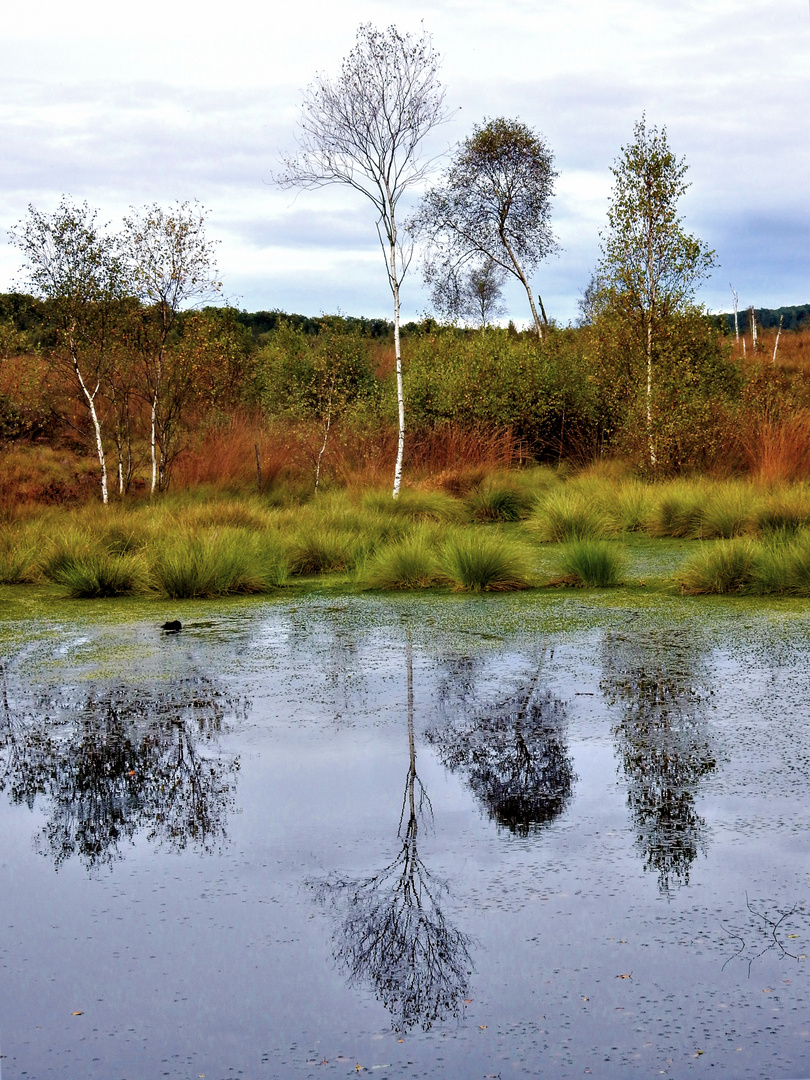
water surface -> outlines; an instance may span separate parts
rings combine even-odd
[[[5,1080],[18,1077],[187,1078],[348,1076],[362,1069],[383,1077],[657,1076],[796,1077],[810,1075],[810,1018],[806,954],[810,953],[809,791],[810,613],[804,606],[660,599],[645,604],[621,594],[520,597],[351,597],[179,605],[39,603],[36,592],[5,589],[3,600],[0,736],[0,1059]],[[185,625],[178,635],[161,634],[159,623],[176,614]]]

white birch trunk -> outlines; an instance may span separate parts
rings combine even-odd
[[[775,363],[781,331],[782,325],[783,317],[781,314],[775,342],[772,359],[772,363]]]
[[[400,331],[400,308],[399,285],[396,266],[396,247],[394,239],[390,245],[391,275],[391,284],[394,301],[394,335],[398,412],[398,443],[392,497],[396,500],[400,495],[403,465],[405,432],[405,418]]]
[[[157,484],[157,465],[156,442],[156,420],[157,398],[157,390],[152,398],[151,413],[150,447],[151,451],[151,494],[154,496]]]
[[[103,443],[102,431],[95,404],[95,397],[99,388],[99,383],[91,394],[82,376],[79,366],[78,357],[71,338],[71,355],[75,374],[87,403],[93,425],[99,462],[101,471],[101,479],[102,501],[104,505],[108,505],[108,492],[106,458]]]

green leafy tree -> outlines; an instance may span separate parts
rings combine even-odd
[[[543,326],[537,311],[529,279],[540,261],[558,248],[550,226],[550,212],[554,181],[553,156],[543,139],[519,120],[496,118],[474,128],[472,135],[462,142],[439,184],[428,191],[410,224],[413,232],[426,243],[424,278],[436,290],[463,293],[463,280],[471,265],[477,269],[490,263],[520,281],[526,291],[538,337],[543,338]]]
[[[127,282],[117,250],[115,237],[96,223],[97,212],[85,203],[76,206],[64,198],[54,214],[46,214],[29,205],[27,218],[11,231],[11,239],[24,255],[26,284],[38,298],[50,301],[50,310],[56,332],[56,347],[52,353],[53,362],[69,372],[90,418],[100,468],[102,502],[108,503],[108,482],[103,403],[114,381],[114,354],[121,305],[127,290]]]
[[[697,238],[685,232],[676,206],[689,185],[685,180],[687,165],[669,147],[665,128],[648,127],[645,115],[634,127],[634,141],[623,148],[612,168],[614,182],[606,230],[601,236],[601,258],[589,305],[595,314],[615,312],[627,323],[646,361],[646,420],[649,466],[654,469],[657,464],[656,443],[653,425],[654,370],[667,323],[693,306],[696,286],[714,266],[714,253]]]

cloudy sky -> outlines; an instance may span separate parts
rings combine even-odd
[[[391,305],[370,204],[341,187],[293,194],[271,185],[282,154],[293,152],[301,92],[317,72],[336,74],[361,22],[432,34],[453,116],[428,145],[431,155],[449,150],[486,116],[518,118],[543,135],[553,151],[559,175],[553,218],[562,251],[540,267],[533,282],[550,316],[568,322],[595,263],[610,191],[610,166],[644,110],[650,124],[666,127],[671,147],[688,162],[691,187],[681,204],[685,225],[716,250],[719,266],[699,297],[711,310],[730,310],[732,283],[743,305],[772,306],[810,302],[810,14],[809,0],[567,0],[447,0],[327,4],[311,2],[251,4],[238,0],[217,8],[183,0],[148,0],[126,7],[96,0],[48,1],[4,11],[0,58],[2,153],[0,160],[0,231],[22,219],[29,203],[49,213],[64,193],[99,208],[101,218],[115,224],[130,206],[198,198],[210,211],[209,235],[219,241],[219,269],[228,299],[249,310],[277,308],[309,314],[389,315]],[[423,314],[429,305],[417,270],[406,282],[402,305],[407,318]],[[19,254],[12,246],[0,244],[0,291],[11,290],[18,278]],[[508,310],[519,324],[527,318],[525,293],[509,288]]]

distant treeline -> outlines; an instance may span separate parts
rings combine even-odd
[[[754,308],[758,328],[774,329],[779,326],[781,317],[783,330],[796,330],[810,328],[810,304],[786,306],[775,309]],[[738,317],[740,333],[750,330],[750,309],[739,310]],[[729,332],[734,332],[734,312],[721,314],[718,318],[725,324]]]

